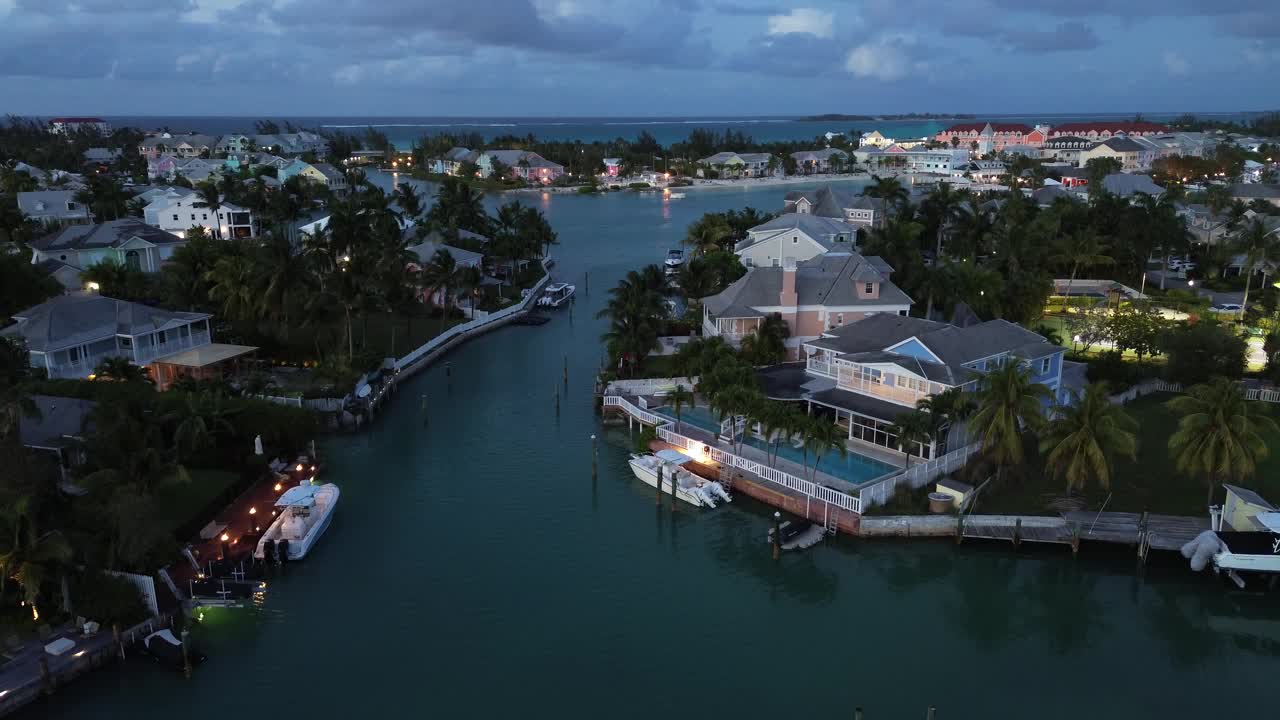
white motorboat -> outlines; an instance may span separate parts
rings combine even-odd
[[[537,307],[542,307],[557,308],[570,301],[576,290],[576,286],[566,283],[552,283],[544,288],[543,295],[536,301]]]
[[[718,501],[731,502],[731,497],[721,484],[698,476],[684,469],[683,465],[692,459],[676,450],[662,450],[655,454],[632,455],[629,463],[636,477],[650,486],[657,488],[659,468],[663,475],[661,492],[665,495],[670,495],[673,478],[676,485],[676,497],[690,504],[697,506],[716,507]]]
[[[676,274],[680,269],[684,262],[684,254],[682,249],[671,249],[668,253],[664,262],[666,275]]]
[[[682,199],[686,198],[686,193],[680,192],[669,192],[666,196],[670,199]]]
[[[263,535],[255,550],[255,558],[265,558],[268,544],[274,544],[278,553],[282,548],[285,554],[282,560],[298,560],[304,557],[330,524],[334,507],[339,497],[339,488],[332,483],[317,485],[310,481],[286,490],[275,503],[279,514]]]

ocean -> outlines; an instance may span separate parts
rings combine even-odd
[[[607,142],[620,138],[633,139],[646,130],[664,145],[685,140],[693,129],[741,132],[763,142],[812,139],[830,132],[864,132],[876,129],[890,137],[915,138],[933,135],[956,120],[817,121],[788,117],[733,117],[699,116],[656,118],[622,117],[438,117],[334,116],[330,117],[271,117],[283,128],[286,121],[300,127],[359,133],[372,126],[385,134],[398,148],[408,150],[421,136],[449,133],[479,133],[487,139],[504,135],[534,135],[541,139]],[[171,131],[222,134],[254,131],[254,124],[261,116],[122,116],[104,118],[116,126],[131,126],[148,130],[167,129]],[[989,121],[1056,124],[1093,120],[1123,120],[1133,118],[1134,112],[1084,115],[1045,114],[982,115],[977,118]],[[1251,112],[1196,112],[1197,116],[1228,120],[1246,120],[1261,113]],[[1184,113],[1144,114],[1145,119],[1154,121],[1169,120]]]

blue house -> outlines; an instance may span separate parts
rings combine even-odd
[[[1054,399],[1061,402],[1068,400],[1060,382],[1066,349],[1018,325],[1002,320],[993,320],[966,327],[893,314],[878,314],[828,331],[818,338],[804,343],[808,380],[803,387],[811,411],[822,409],[834,413],[836,423],[848,429],[849,439],[902,450],[891,428],[898,415],[911,411],[919,400],[955,388],[974,390],[982,374],[1015,361],[1028,367],[1033,379],[1049,388]],[[965,432],[959,427],[950,429],[938,443],[920,444],[904,451],[927,459],[938,456],[965,438],[954,437]]]

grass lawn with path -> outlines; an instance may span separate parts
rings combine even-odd
[[[164,524],[167,532],[172,532],[192,521],[198,513],[206,511],[210,505],[236,483],[239,477],[235,472],[213,469],[194,468],[188,470],[191,480],[189,484],[171,486],[160,492],[157,499],[157,521]]]

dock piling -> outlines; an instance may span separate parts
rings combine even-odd
[[[567,391],[568,385],[568,370],[567,355],[565,355],[563,361],[563,379],[564,385]]]
[[[664,476],[664,468],[660,463],[658,467],[656,487],[656,505],[660,508],[662,501],[662,487]]]
[[[863,708],[860,706],[856,706],[854,712],[854,720],[863,720]]]
[[[127,659],[126,658],[124,646],[121,640],[121,636],[119,624],[117,623],[112,625],[113,640],[118,649],[119,655],[121,660]]]
[[[181,645],[183,661],[183,672],[185,678],[190,679],[192,674],[192,667],[188,650],[188,642],[189,632],[185,628],[181,633]]]
[[[1017,517],[1015,523],[1012,541],[1015,548],[1020,547],[1021,535],[1022,517]]]
[[[553,391],[555,402],[555,412],[557,419],[560,415],[560,397],[559,388],[553,385]]]
[[[671,509],[672,514],[676,512],[676,493],[677,479],[676,474],[673,470],[671,481],[671,491],[670,493]]]
[[[780,527],[781,516],[780,512],[776,511],[773,516],[774,522],[774,529],[772,546],[772,556],[775,561],[780,559],[781,543]]]
[[[423,426],[426,427],[428,426],[427,399],[427,395],[425,393],[421,395],[421,409]]]
[[[928,706],[926,714],[926,720],[935,720],[936,708],[933,706]]]
[[[597,476],[598,463],[597,438],[593,433],[590,437],[592,446],[591,459],[591,471],[593,482]]]
[[[589,297],[589,272],[584,272],[584,294]]]

